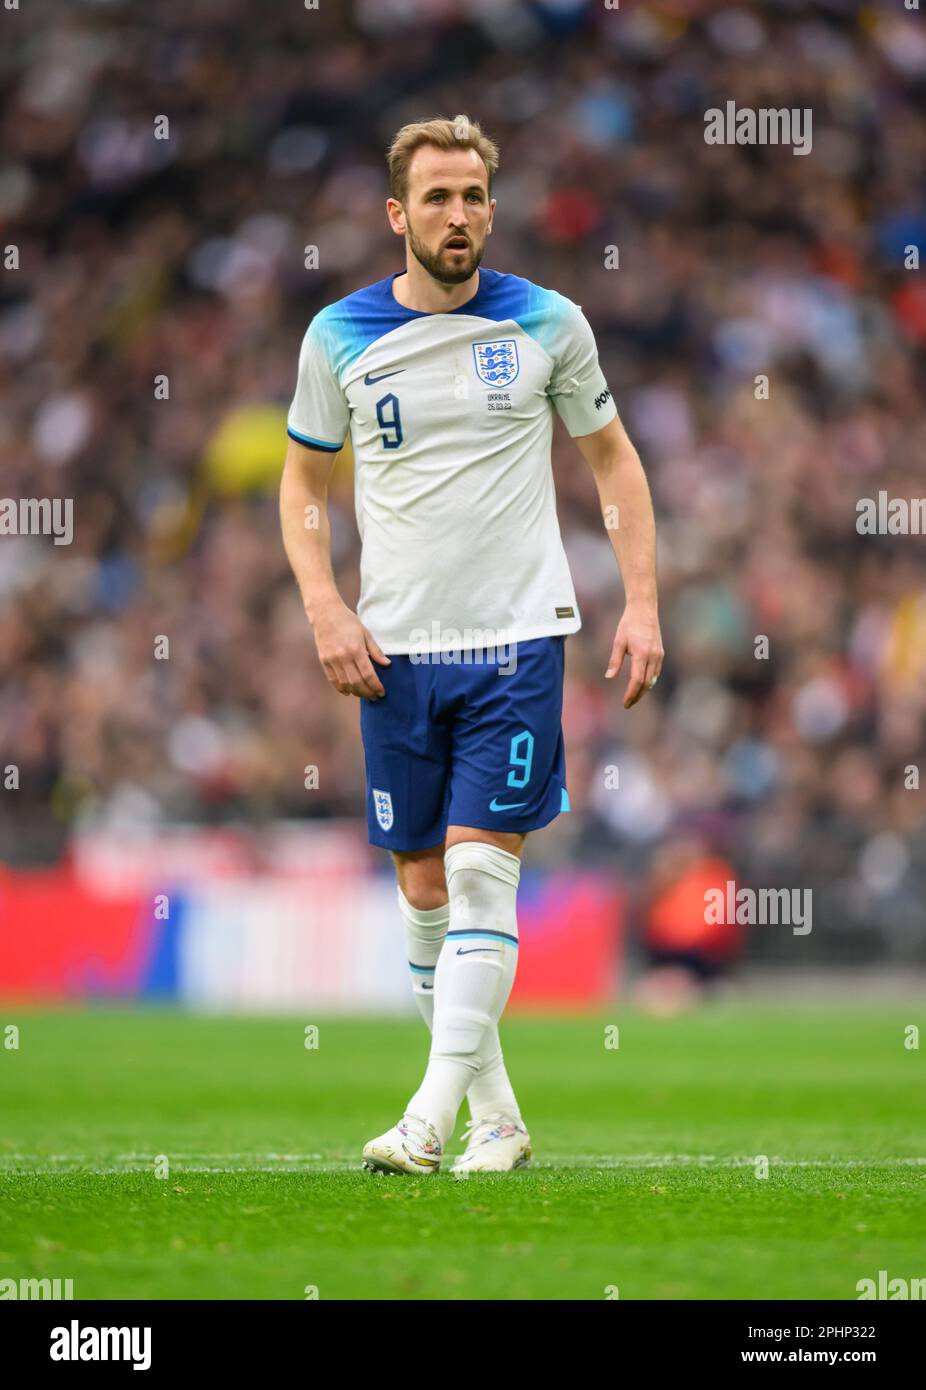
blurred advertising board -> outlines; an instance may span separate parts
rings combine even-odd
[[[186,827],[135,837],[88,833],[75,839],[67,861],[50,869],[14,870],[0,866],[0,999],[30,1002],[120,1000],[173,1002],[204,1011],[284,1012],[307,1006],[359,1014],[413,1011],[394,881],[353,822],[211,829]],[[615,993],[623,933],[623,894],[614,879],[595,871],[525,869],[519,899],[520,959],[511,1008],[593,1007]]]

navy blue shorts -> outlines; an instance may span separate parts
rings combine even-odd
[[[562,712],[565,634],[514,643],[497,660],[455,651],[453,664],[443,664],[440,652],[415,660],[406,655],[391,655],[391,665],[374,667],[387,694],[377,701],[360,700],[361,726],[366,766],[369,842],[395,851],[410,851],[442,844],[449,824],[518,833],[539,829],[570,807],[566,791]]]

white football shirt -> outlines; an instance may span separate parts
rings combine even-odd
[[[396,274],[333,303],[313,318],[301,347],[297,386],[288,417],[288,435],[308,447],[337,452],[350,432],[354,458],[356,515],[362,544],[359,616],[387,654],[463,650],[576,631],[582,625],[557,520],[551,461],[554,410],[574,437],[597,432],[617,414],[599,364],[593,333],[578,305],[521,277],[481,268],[476,295],[458,309],[428,314],[403,307],[391,293]]]

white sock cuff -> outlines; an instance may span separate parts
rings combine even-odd
[[[450,906],[449,901],[435,909],[426,910],[417,908],[410,904],[398,884],[397,891],[400,912],[407,923],[416,927],[435,930],[446,927],[449,923],[450,915]]]
[[[519,857],[496,846],[480,841],[461,841],[446,850],[444,857],[445,874],[449,888],[451,876],[459,871],[469,869],[483,872],[513,887],[518,888],[521,867]]]

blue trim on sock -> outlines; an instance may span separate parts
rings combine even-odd
[[[478,937],[500,939],[509,942],[517,947],[519,945],[518,938],[507,933],[486,929],[488,930],[456,930],[448,931],[447,938]]]

